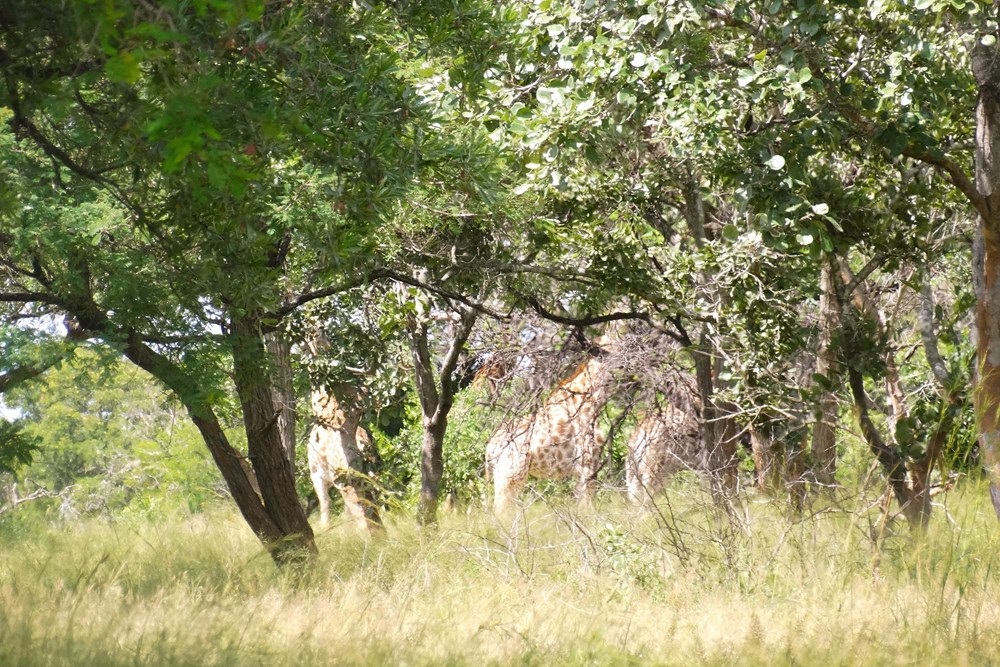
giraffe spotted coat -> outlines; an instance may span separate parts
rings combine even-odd
[[[689,413],[670,404],[665,404],[648,413],[641,419],[627,442],[626,476],[627,494],[629,501],[636,504],[644,504],[655,494],[662,489],[667,477],[683,470],[697,470],[702,468],[701,457],[701,441],[698,420]]]
[[[606,436],[597,427],[597,418],[607,400],[602,363],[593,357],[582,365],[567,379],[558,386],[535,414],[503,425],[490,439],[486,448],[486,474],[494,480],[494,510],[501,511],[517,499],[528,477],[554,479],[576,478],[576,497],[582,501],[591,498],[595,489],[597,473]]]
[[[310,394],[315,422],[311,430],[308,447],[308,460],[311,478],[317,494],[320,506],[320,523],[324,526],[329,525],[330,513],[330,487],[336,488],[343,498],[346,511],[350,517],[362,527],[367,527],[368,521],[365,506],[356,484],[351,484],[351,476],[358,474],[361,461],[374,448],[365,429],[359,425],[361,412],[353,409],[342,409],[336,398],[325,390],[317,389]],[[354,438],[347,436],[353,430]]]

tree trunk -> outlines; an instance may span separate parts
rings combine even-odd
[[[133,336],[128,341],[124,351],[128,358],[170,388],[186,408],[190,417],[200,432],[242,515],[251,529],[268,548],[276,563],[280,565],[301,561],[305,554],[315,553],[316,549],[311,529],[290,531],[272,515],[271,508],[265,505],[257,488],[254,472],[247,463],[246,458],[230,444],[212,408],[201,399],[196,383],[171,361]],[[294,486],[288,489],[294,499]],[[294,505],[301,510],[296,499]],[[287,461],[281,456],[280,461]]]
[[[296,400],[293,383],[293,375],[291,363],[291,344],[283,334],[278,332],[272,332],[264,336],[273,367],[272,399],[278,411],[277,426],[286,456],[291,464],[293,477],[295,473],[296,457]]]
[[[714,351],[708,325],[704,324],[701,328],[697,345],[690,348],[694,361],[697,385],[702,403],[703,462],[711,480],[713,496],[720,499],[734,494],[738,486],[737,428],[731,417],[732,410],[718,404],[715,398],[715,390],[718,377]],[[704,248],[706,241],[706,218],[699,177],[690,164],[686,166],[682,176],[685,219],[697,247]],[[698,291],[706,293],[713,291],[713,277],[702,274]]]
[[[436,520],[437,512],[440,496],[443,471],[443,442],[447,427],[447,417],[439,423],[429,423],[425,419],[421,451],[421,487],[418,510],[418,523],[425,525],[433,524]]]
[[[982,264],[974,267],[982,271],[974,278],[977,291],[976,329],[977,333],[977,381],[975,385],[974,400],[985,467],[990,478],[990,495],[996,514],[1000,519],[1000,187],[1000,69],[1000,49],[996,43],[987,45],[977,38],[972,49],[972,68],[979,90],[976,111],[976,191],[982,200],[974,201],[980,214],[977,243]]]
[[[443,471],[443,443],[447,428],[448,417],[454,401],[455,379],[459,358],[471,333],[478,314],[466,306],[455,307],[458,312],[458,321],[454,324],[450,342],[436,377],[431,356],[428,325],[429,315],[427,304],[417,301],[417,318],[410,325],[410,347],[414,363],[415,383],[423,417],[423,434],[421,450],[421,489],[417,517],[419,525],[429,525],[436,522]]]
[[[233,346],[232,356],[238,389],[242,389],[241,402],[245,402],[244,425],[248,439],[253,470],[239,451],[231,446],[198,380],[171,360],[150,347],[134,332],[125,333],[115,328],[90,293],[76,295],[65,304],[82,331],[95,332],[112,340],[125,341],[123,352],[132,362],[149,373],[171,390],[184,406],[201,434],[241,513],[251,529],[268,549],[273,560],[279,565],[302,563],[317,552],[313,534],[296,496],[290,467],[273,426],[274,408],[270,396],[270,380],[267,376],[263,343],[254,322],[246,318],[234,319]],[[255,474],[263,480],[258,489]]]
[[[820,323],[819,346],[816,364],[816,373],[824,377],[825,385],[820,393],[813,427],[811,448],[816,482],[824,487],[831,487],[835,484],[836,464],[836,429],[838,406],[837,395],[833,388],[837,386],[840,371],[837,361],[838,351],[834,343],[841,329],[840,309],[833,275],[835,259],[824,256],[821,272]]]
[[[991,480],[990,493],[995,510],[1000,518],[1000,233],[984,219],[980,226],[984,251],[983,295],[978,301],[976,314],[978,374],[975,390],[975,405],[985,466]]]
[[[284,539],[271,545],[273,558],[280,563],[299,560],[316,551],[312,530],[297,497],[292,469],[277,426],[279,411],[274,404],[271,391],[272,383],[267,373],[267,353],[259,327],[259,321],[253,315],[233,316],[232,338],[235,386],[240,401],[248,446],[248,455],[256,475],[262,499],[268,514],[278,527]]]

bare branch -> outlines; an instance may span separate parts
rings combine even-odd
[[[855,274],[851,277],[850,281],[843,290],[845,299],[850,297],[854,292],[876,269],[880,267],[887,257],[886,253],[879,253],[874,256]]]

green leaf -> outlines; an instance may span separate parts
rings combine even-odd
[[[546,106],[552,106],[557,107],[561,106],[564,100],[564,96],[562,91],[560,88],[541,86],[536,93],[536,97],[539,103]]]
[[[636,105],[637,99],[635,95],[628,92],[624,90],[622,90],[617,93],[616,98],[617,102],[622,105],[631,107]]]
[[[739,230],[735,225],[731,224],[726,224],[723,228],[722,232],[723,238],[730,242],[734,242],[738,240],[740,234]]]
[[[908,136],[897,129],[895,125],[889,125],[876,139],[879,144],[885,147],[894,155],[900,155],[905,149],[908,144]]]
[[[819,32],[820,26],[818,23],[810,22],[804,22],[800,24],[799,29],[802,34],[808,36],[814,36]]]
[[[122,51],[109,58],[105,65],[105,73],[111,81],[120,83],[133,84],[138,80],[141,74],[141,70],[139,61],[131,51]]]
[[[778,154],[775,154],[768,160],[764,164],[774,171],[779,171],[785,167],[785,161],[784,157]]]

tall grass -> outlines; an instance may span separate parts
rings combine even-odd
[[[971,484],[950,493],[927,534],[914,536],[904,526],[886,522],[881,505],[862,499],[819,501],[800,516],[784,515],[778,505],[757,497],[726,511],[716,510],[693,485],[678,484],[642,516],[610,499],[588,510],[538,501],[521,514],[499,521],[477,510],[445,516],[438,529],[420,531],[409,516],[390,516],[386,535],[370,539],[342,525],[317,535],[322,556],[310,571],[278,572],[237,517],[223,510],[165,524],[89,522],[67,527],[0,533],[0,665],[89,665],[538,664],[987,664],[1000,661],[1000,531],[982,492]]]

